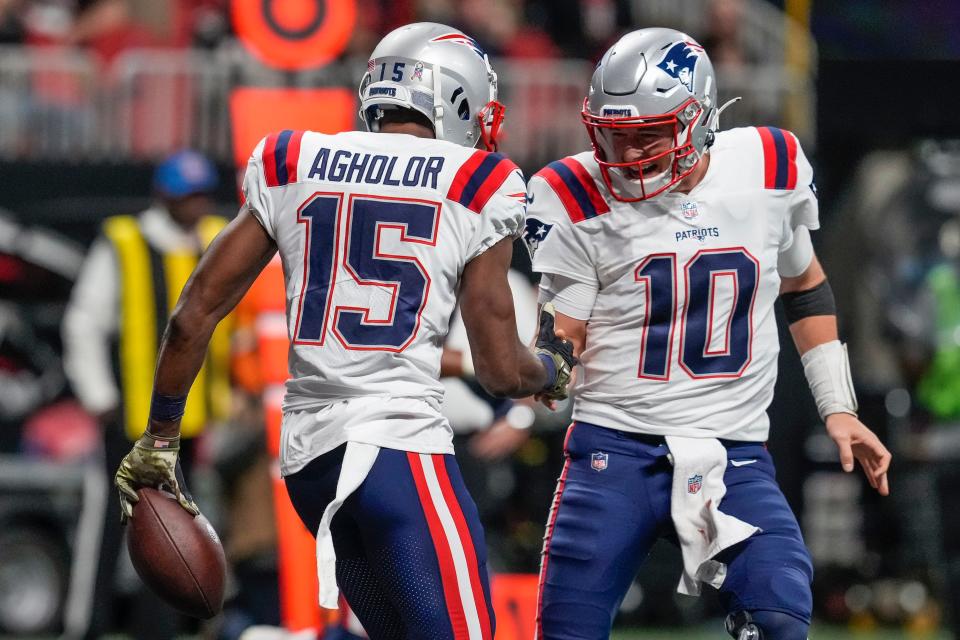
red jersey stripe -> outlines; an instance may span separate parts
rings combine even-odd
[[[294,131],[288,143],[286,154],[287,184],[294,183],[298,181],[297,169],[299,161],[301,141],[305,131]]]
[[[497,191],[512,172],[519,169],[513,162],[503,157],[493,169],[477,190],[471,202],[467,205],[468,209],[476,213],[480,213],[489,200],[493,195]]]
[[[776,184],[777,160],[777,154],[772,134],[768,127],[758,127],[757,130],[760,136],[763,148],[764,162],[764,187],[767,189],[774,189]]]
[[[463,164],[455,175],[447,195],[447,199],[455,201],[459,201],[462,196],[464,189],[475,171],[483,161],[487,153],[479,150],[473,153],[467,161]]]
[[[557,172],[547,166],[534,176],[544,178],[559,198],[564,206],[571,221],[575,223],[585,220],[586,216],[568,187]]]
[[[268,136],[265,143],[262,154],[262,161],[264,172],[264,177],[268,187],[274,187],[279,186],[279,182],[276,169],[275,154],[279,134],[275,133]]]
[[[787,189],[792,190],[796,188],[797,180],[797,151],[798,145],[795,137],[791,132],[783,130],[783,135],[786,143],[788,159]]]
[[[599,190],[594,179],[583,165],[572,157],[567,157],[560,161],[572,171],[585,190],[598,215],[611,211]]]

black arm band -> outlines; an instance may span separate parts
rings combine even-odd
[[[795,292],[789,292],[781,295],[787,320],[790,325],[806,317],[816,316],[836,315],[836,306],[832,289],[828,281],[824,281],[811,289]]]
[[[169,396],[158,393],[155,391],[152,397],[150,413],[150,418],[157,421],[168,422],[178,420],[184,415],[187,396]]]

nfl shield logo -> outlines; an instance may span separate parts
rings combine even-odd
[[[681,213],[685,219],[691,219],[696,218],[699,214],[696,202],[685,202],[681,204]]]
[[[688,477],[688,493],[695,494],[699,492],[702,486],[702,475],[698,474]]]
[[[591,467],[595,470],[599,472],[605,470],[608,464],[608,454],[600,452],[594,452],[591,457]]]

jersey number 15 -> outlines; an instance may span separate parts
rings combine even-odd
[[[346,349],[402,352],[415,338],[428,297],[431,279],[425,267],[413,256],[391,254],[381,249],[382,230],[389,228],[400,230],[400,242],[436,246],[441,204],[432,201],[371,195],[350,194],[346,204],[343,193],[317,192],[298,209],[298,223],[305,225],[306,235],[303,283],[297,313],[294,343],[323,346],[329,328]],[[341,264],[357,285],[375,292],[385,288],[390,290],[390,313],[386,319],[371,319],[369,306],[332,306],[341,243],[344,253]],[[340,243],[341,232],[346,234],[346,242]]]

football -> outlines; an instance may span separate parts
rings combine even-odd
[[[226,566],[224,552],[218,536],[209,522],[202,514],[195,517],[181,507],[173,495],[151,488],[138,489],[139,500],[135,505],[127,529],[128,550],[134,567],[145,584],[170,605],[186,615],[204,619],[211,618],[221,610],[226,579]]]

